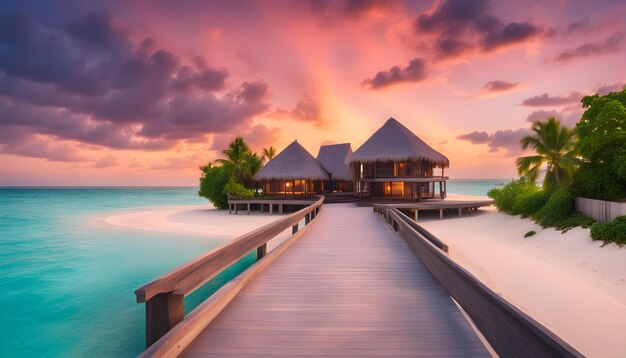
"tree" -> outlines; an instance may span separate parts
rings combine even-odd
[[[217,162],[222,164],[227,172],[239,182],[243,184],[246,158],[251,152],[249,147],[242,137],[236,137],[222,153],[225,155],[226,159],[218,159]]]
[[[570,183],[573,173],[578,165],[579,161],[575,147],[576,135],[574,130],[561,125],[559,121],[552,117],[545,122],[538,121],[534,122],[532,128],[534,135],[527,136],[522,138],[521,142],[524,149],[531,148],[537,152],[537,155],[518,158],[516,161],[518,173],[525,176],[532,181],[536,181],[540,170],[544,164],[546,167],[546,173],[544,181],[544,187],[548,190],[553,190],[564,184]]]
[[[263,167],[263,158],[259,157],[257,153],[250,153],[245,156],[242,168],[242,176],[244,181],[248,181],[252,180],[253,176]]]
[[[223,166],[216,166],[210,163],[206,164],[208,165],[198,167],[203,172],[199,180],[200,184],[198,194],[200,196],[208,199],[216,208],[223,209],[228,207],[227,198],[224,189],[229,180],[230,176]]]
[[[272,146],[268,147],[270,148],[263,148],[263,154],[262,158],[264,158],[268,160],[268,161],[273,159],[275,157],[276,153],[276,148],[275,148]]]
[[[622,91],[610,93],[604,96],[597,95],[585,96],[582,100],[583,107],[586,109],[576,127],[580,139],[576,146],[583,160],[579,169],[574,176],[572,189],[577,196],[587,197],[605,200],[620,200],[626,198],[626,86]]]

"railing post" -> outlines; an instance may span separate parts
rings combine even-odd
[[[146,311],[146,349],[150,346],[170,330],[184,318],[184,295],[171,292],[157,294],[145,303]]]
[[[264,257],[267,253],[267,243],[265,243],[257,248],[257,260],[259,260]]]

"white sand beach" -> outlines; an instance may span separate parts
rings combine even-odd
[[[588,229],[575,228],[563,234],[553,229],[543,229],[531,220],[499,213],[491,206],[470,217],[466,213],[461,217],[449,212],[444,220],[438,220],[437,215],[420,217],[420,224],[449,245],[451,257],[496,292],[564,339],[585,355],[591,357],[626,357],[626,276],[626,249],[613,244],[602,247],[602,243],[591,241]],[[526,239],[522,236],[532,229],[538,233]]]
[[[543,229],[530,220],[498,213],[494,208],[484,208],[470,217],[465,211],[461,218],[455,213],[447,213],[445,220],[439,220],[436,213],[420,215],[420,224],[450,245],[450,256],[495,291],[563,338],[588,357],[626,357],[626,341],[623,336],[626,331],[626,247],[621,249],[613,244],[603,247],[589,238],[589,230],[577,228],[563,234],[552,229]],[[125,211],[112,214],[102,220],[103,224],[132,229],[206,236],[212,238],[231,239],[280,218],[260,213],[229,215],[227,211],[216,210],[209,205],[159,207]],[[485,198],[456,195],[449,195],[452,200]],[[529,238],[523,238],[524,233],[534,229],[538,234]],[[288,237],[287,231],[280,236]]]
[[[165,206],[121,211],[113,213],[101,219],[102,224],[129,229],[205,236],[214,239],[220,239],[229,240],[274,221],[281,217],[281,215],[269,215],[265,213],[253,212],[249,215],[242,213],[230,215],[227,210],[218,210],[209,204],[204,205],[174,206]]]

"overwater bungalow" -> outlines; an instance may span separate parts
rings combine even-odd
[[[373,198],[377,199],[419,201],[423,199],[434,198],[438,188],[439,197],[443,199],[446,195],[446,180],[449,178],[444,176],[444,168],[449,167],[449,161],[447,157],[433,149],[395,119],[391,118],[379,129],[360,147],[350,156],[349,160],[355,184],[354,190],[359,199]],[[436,174],[435,168],[441,168],[440,175]]]
[[[350,143],[341,143],[343,144],[324,145],[320,147],[317,159],[328,173],[330,178],[329,180],[324,182],[324,191],[329,193],[338,192],[353,192],[353,179],[349,164],[347,161],[349,157],[352,153],[352,149]]]
[[[284,196],[307,196],[311,194],[321,194],[324,189],[324,181],[329,181],[330,177],[319,161],[314,157],[303,147],[296,140],[289,145],[271,160],[254,176],[254,180],[260,183],[265,193]]]

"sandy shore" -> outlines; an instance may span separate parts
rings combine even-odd
[[[583,354],[590,357],[626,357],[626,247],[621,249],[614,244],[601,247],[601,243],[593,242],[590,238],[588,229],[577,228],[564,233],[551,229],[543,229],[530,220],[498,213],[495,208],[482,209],[478,215],[459,217],[452,213],[447,214],[445,220],[438,220],[436,215],[420,218],[420,224],[450,245],[450,256],[498,293],[571,344]],[[522,237],[530,230],[536,231],[537,235],[527,238]]]
[[[280,215],[270,215],[253,212],[249,215],[245,214],[231,215],[225,210],[218,210],[208,205],[178,206],[165,206],[122,211],[113,213],[101,219],[102,224],[129,229],[205,236],[214,239],[221,239],[228,240],[244,234],[278,219]]]

